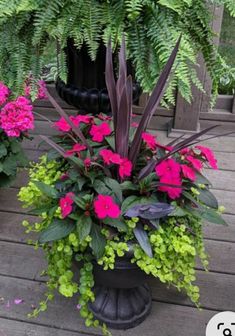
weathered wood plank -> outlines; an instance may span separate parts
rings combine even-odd
[[[0,318],[0,335],[3,336],[77,336],[81,335],[81,333],[76,331],[72,332],[49,327],[40,326],[35,324],[19,321]],[[89,333],[82,333],[85,335],[92,335]]]
[[[235,294],[235,288],[234,284],[235,280],[235,276],[223,274],[197,271],[197,279],[195,283],[199,286],[200,290],[200,304],[203,309],[225,310],[234,310]],[[152,277],[149,281],[151,287],[152,293],[154,300],[160,300],[166,302],[172,303],[176,303],[182,305],[188,305],[194,307],[194,305],[191,301],[187,296],[185,292],[179,292],[176,288],[172,287],[168,287],[164,284],[157,280]]]
[[[33,239],[35,237],[35,233],[26,234],[25,229],[22,224],[23,220],[27,220],[32,223],[36,221],[37,217],[23,214],[20,214],[8,212],[0,212],[0,240],[6,241],[19,242],[25,242],[29,239]]]
[[[12,276],[34,280],[36,279],[39,280],[41,279],[40,274],[46,266],[46,260],[45,262],[43,251],[40,249],[36,251],[33,247],[28,245],[5,242],[0,241],[0,248],[1,252],[0,257],[0,262],[1,266],[0,273],[2,275]]]
[[[161,336],[177,336],[180,329],[180,336],[202,336],[205,331],[205,327],[210,318],[216,313],[208,310],[200,311],[195,308],[187,307],[159,302],[154,302],[152,311],[149,317],[139,326],[133,329],[125,331],[125,335],[134,336],[155,336],[157,329]],[[0,276],[0,296],[5,298],[5,300],[12,300],[17,297],[24,299],[26,303],[16,306],[11,306],[11,309],[6,309],[5,305],[0,305],[0,317],[25,321],[29,321],[26,315],[30,310],[31,304],[35,305],[43,298],[43,294],[45,289],[44,285],[34,281],[9,278]],[[97,330],[89,329],[85,328],[76,308],[76,297],[69,300],[56,295],[55,301],[51,302],[47,312],[42,314],[35,320],[30,320],[41,325],[73,331],[87,332],[89,334],[97,333]],[[123,331],[114,331],[112,336],[123,336]]]
[[[223,217],[227,223],[228,224],[227,226],[211,224],[212,223],[205,223],[204,226],[204,230],[203,228],[205,238],[207,238],[217,240],[227,241],[231,242],[235,242],[235,215],[228,215],[224,214]]]
[[[205,171],[204,169],[204,174],[211,182],[213,186],[213,188],[227,191],[235,191],[235,181],[235,169],[234,171],[218,170],[206,169]],[[235,158],[234,160],[234,169],[235,167]]]
[[[84,325],[83,320],[80,318],[78,310],[76,309],[77,301],[77,297],[75,297],[71,300],[64,298],[57,294],[54,301],[50,303],[48,311],[46,313],[42,313],[37,319],[29,319],[26,314],[32,311],[31,307],[37,305],[44,298],[44,294],[46,289],[44,284],[35,281],[25,280],[0,276],[0,297],[5,298],[5,303],[9,300],[10,302],[10,308],[6,308],[5,304],[1,304],[0,305],[0,318],[8,318],[37,324],[62,329],[79,332],[86,332],[90,335],[100,333],[96,330],[92,329],[87,329]],[[24,303],[20,305],[12,305],[12,301],[16,298],[20,298],[24,300]]]
[[[213,189],[213,193],[218,200],[219,204],[224,206],[226,208],[225,213],[230,214],[235,214],[235,192],[233,191],[226,191]],[[232,180],[231,183],[233,183]]]

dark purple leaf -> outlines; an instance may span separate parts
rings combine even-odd
[[[168,78],[176,57],[179,47],[181,36],[180,36],[163,70],[154,89],[144,110],[142,118],[136,131],[135,136],[130,149],[129,158],[134,165],[139,154],[140,147],[142,142],[142,134],[146,129],[150,120],[158,105],[164,93],[164,90],[166,86]]]
[[[121,96],[119,102],[117,119],[116,138],[116,152],[123,157],[127,157],[128,155],[129,134],[131,118],[132,110],[132,80],[131,76],[129,76],[126,81],[123,88]]]
[[[135,236],[141,247],[148,256],[152,258],[153,256],[152,250],[149,239],[147,233],[144,229],[141,223],[137,222],[135,229],[133,231]]]
[[[110,40],[107,47],[106,52],[106,61],[105,76],[106,84],[110,101],[112,113],[113,115],[114,131],[116,134],[117,114],[117,105],[118,107],[117,101],[116,86],[115,82],[113,64],[111,42],[111,40]]]
[[[169,203],[164,203],[158,202],[160,203],[142,204],[136,205],[129,209],[125,214],[125,216],[132,218],[133,217],[140,217],[140,218],[152,220],[153,219],[159,219],[168,215],[174,210],[174,207],[168,204]]]

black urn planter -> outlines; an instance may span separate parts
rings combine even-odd
[[[79,112],[82,114],[90,113],[95,115],[101,112],[107,114],[111,113],[110,103],[105,82],[105,67],[106,47],[102,44],[100,44],[97,54],[96,60],[93,62],[88,54],[87,46],[83,45],[80,50],[77,50],[70,38],[67,43],[67,47],[65,51],[67,60],[68,71],[67,84],[66,84],[58,77],[56,84],[56,89],[60,97],[70,105],[72,105],[80,110]],[[141,92],[139,84],[135,83],[133,85],[133,103],[137,103]],[[134,77],[133,68],[128,64],[127,72]],[[114,65],[117,58],[117,55],[114,55]]]
[[[112,329],[128,329],[136,326],[146,319],[150,312],[151,308],[151,293],[149,287],[146,282],[147,276],[143,271],[139,269],[137,265],[130,262],[132,256],[127,254],[124,258],[117,258],[114,270],[109,270],[105,271],[101,266],[94,262],[94,275],[95,285],[94,287],[95,301],[88,306],[90,310],[99,321],[106,323],[107,326]]]

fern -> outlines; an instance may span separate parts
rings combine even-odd
[[[72,38],[78,50],[85,43],[88,49],[91,59],[95,60],[98,47],[101,42],[107,43],[111,37],[114,51],[119,46],[123,35],[127,38],[128,55],[135,67],[137,80],[141,83],[144,91],[150,92],[158,77],[160,72],[169,56],[179,34],[183,35],[182,41],[175,66],[175,72],[165,95],[165,104],[174,104],[176,88],[188,102],[192,99],[191,87],[194,83],[200,90],[204,90],[196,74],[198,52],[202,52],[208,70],[212,78],[215,95],[218,81],[221,74],[221,59],[212,42],[214,36],[210,26],[210,12],[206,0],[86,0],[0,0],[0,78],[17,91],[21,90],[25,79],[29,74],[33,74],[36,78],[40,78],[44,66],[48,59],[48,47],[57,40],[60,46],[58,54],[59,73],[61,77],[66,78],[66,68],[65,55],[63,49],[66,45],[68,38]],[[235,0],[208,0],[208,2],[225,5],[232,15],[235,16]],[[57,53],[55,47],[50,59],[55,59]]]

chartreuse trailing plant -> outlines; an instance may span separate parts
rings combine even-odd
[[[24,138],[29,138],[28,131],[34,128],[34,119],[32,111],[33,108],[30,100],[29,100],[23,96],[18,96],[14,101],[12,95],[12,94],[9,88],[0,81],[0,187],[5,187],[10,185],[15,179],[18,165],[25,166],[28,161],[21,146],[21,143]]]
[[[181,94],[188,101],[192,99],[191,84],[203,88],[195,72],[198,52],[202,52],[208,69],[212,77],[215,91],[219,79],[222,73],[220,58],[212,43],[214,35],[211,29],[211,18],[210,5],[216,4],[225,6],[231,15],[235,17],[235,4],[233,0],[111,0],[57,0],[53,1],[45,0],[18,0],[14,1],[0,0],[0,78],[10,86],[14,84],[19,91],[24,81],[31,73],[35,79],[39,79],[44,69],[45,63],[51,62],[48,50],[52,51],[51,60],[55,59],[58,53],[59,75],[66,81],[66,70],[64,50],[68,38],[73,39],[75,45],[79,50],[84,43],[88,49],[90,57],[94,60],[99,46],[103,41],[106,45],[111,36],[114,50],[120,45],[123,34],[126,35],[128,55],[135,67],[137,78],[144,90],[149,92],[153,89],[155,82],[168,58],[175,43],[181,32],[183,37],[178,56],[177,67],[165,97],[168,102],[174,102],[174,89],[178,86]]]
[[[217,162],[212,151],[208,148],[197,144],[200,136],[208,131],[208,129],[186,139],[177,139],[165,145],[159,143],[156,137],[146,130],[152,115],[162,96],[179,47],[179,39],[170,57],[146,106],[140,124],[136,123],[132,114],[132,77],[126,77],[125,43],[123,42],[119,57],[119,77],[115,83],[112,61],[112,54],[110,45],[107,50],[106,63],[106,82],[111,102],[113,118],[101,114],[95,117],[88,115],[68,116],[48,93],[49,99],[61,116],[53,125],[60,133],[53,138],[42,137],[52,148],[51,152],[44,156],[39,163],[33,165],[29,173],[30,179],[28,185],[22,188],[18,197],[34,213],[39,214],[39,220],[35,223],[24,222],[27,232],[35,231],[40,235],[34,245],[43,248],[48,262],[45,272],[49,277],[46,297],[32,315],[36,316],[40,311],[44,311],[56,291],[66,297],[78,296],[78,307],[88,326],[102,326],[104,334],[108,333],[107,329],[98,322],[89,310],[89,303],[94,301],[95,297],[92,289],[94,285],[93,268],[97,262],[105,270],[114,269],[117,258],[125,257],[126,253],[131,253],[133,262],[144,272],[167,284],[186,291],[191,300],[197,304],[199,299],[199,288],[194,284],[195,276],[195,260],[198,255],[206,268],[207,262],[202,233],[203,220],[218,224],[225,224],[219,212],[217,200],[210,191],[210,183],[202,174],[203,167],[208,166],[217,170]],[[80,272],[80,278],[74,273],[74,261]]]

